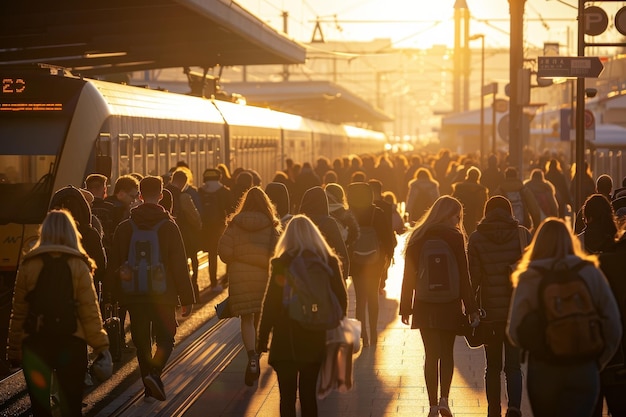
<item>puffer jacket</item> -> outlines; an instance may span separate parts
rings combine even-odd
[[[229,281],[229,302],[232,313],[236,316],[260,312],[269,274],[269,263],[279,234],[271,219],[261,212],[246,211],[238,213],[229,223],[218,244],[218,253],[222,261],[226,263]]]
[[[477,230],[470,235],[468,246],[468,258],[471,281],[475,294],[480,290],[479,304],[486,313],[485,320],[506,323],[513,289],[510,278],[510,273],[516,262],[521,258],[522,250],[521,246],[526,247],[531,240],[530,232],[518,223],[511,214],[497,207],[488,213],[477,226]]]
[[[13,297],[13,307],[9,326],[8,349],[8,358],[10,362],[21,363],[22,359],[22,341],[27,335],[22,328],[30,307],[25,297],[35,286],[43,265],[43,260],[40,255],[49,252],[52,256],[69,255],[68,264],[72,273],[74,294],[77,305],[77,329],[74,336],[84,339],[88,345],[92,347],[96,355],[109,348],[109,340],[107,334],[103,329],[101,316],[90,267],[81,253],[71,248],[61,245],[45,245],[37,248],[26,254],[18,270]]]
[[[119,267],[128,260],[130,243],[132,236],[132,226],[129,220],[125,220],[117,227],[114,236],[109,265],[106,276],[105,293],[113,292],[122,305],[150,303],[172,305],[176,306],[179,302],[183,305],[190,305],[195,302],[194,293],[187,264],[187,258],[179,228],[164,208],[155,204],[144,203],[132,209],[130,217],[135,223],[139,229],[147,229],[151,228],[162,220],[168,220],[160,226],[158,233],[160,254],[166,271],[166,291],[162,294],[151,294],[129,295],[122,292],[119,277]]]
[[[620,312],[608,282],[601,270],[593,265],[588,265],[579,270],[579,274],[584,280],[588,287],[595,307],[601,319],[602,329],[605,345],[604,349],[598,360],[599,370],[603,369],[613,356],[621,341],[622,330],[620,320]],[[569,255],[562,259],[541,259],[532,261],[526,271],[520,274],[518,284],[513,293],[507,324],[507,334],[513,345],[520,346],[518,330],[525,316],[539,308],[538,290],[542,275],[534,266],[550,268],[562,263],[573,269],[582,259],[574,255]]]

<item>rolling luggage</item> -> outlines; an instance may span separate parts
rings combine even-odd
[[[119,317],[119,307],[118,302],[114,304],[106,304],[105,309],[105,318],[103,326],[109,337],[109,348],[113,362],[118,362],[121,360],[122,346],[122,336],[121,321]]]

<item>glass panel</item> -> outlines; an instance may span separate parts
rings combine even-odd
[[[118,136],[119,169],[119,176],[130,174],[131,170],[129,158],[129,154],[130,138],[128,135],[124,134]]]

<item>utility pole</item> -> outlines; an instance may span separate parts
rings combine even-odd
[[[286,10],[282,12],[283,24],[283,31],[286,35],[288,32],[288,18],[289,14]],[[286,64],[284,64],[283,67],[282,75],[283,81],[288,81],[290,76],[289,71],[289,66]]]
[[[517,168],[520,178],[524,179],[523,160],[523,144],[522,117],[523,109],[521,85],[521,74],[523,67],[523,20],[525,0],[509,0],[510,12],[510,83],[509,128],[509,152],[510,166]]]

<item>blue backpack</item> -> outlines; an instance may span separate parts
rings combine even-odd
[[[166,270],[161,258],[158,231],[162,224],[169,220],[163,219],[150,229],[140,229],[131,218],[132,233],[127,261],[129,271],[125,274],[121,274],[121,288],[123,293],[130,295],[163,294],[166,290]]]
[[[287,310],[289,318],[299,323],[301,327],[311,330],[330,330],[339,326],[342,315],[342,309],[330,283],[332,272],[331,268],[320,259],[314,256],[309,257],[299,255],[292,260],[286,272],[286,282],[283,295],[283,304]]]

